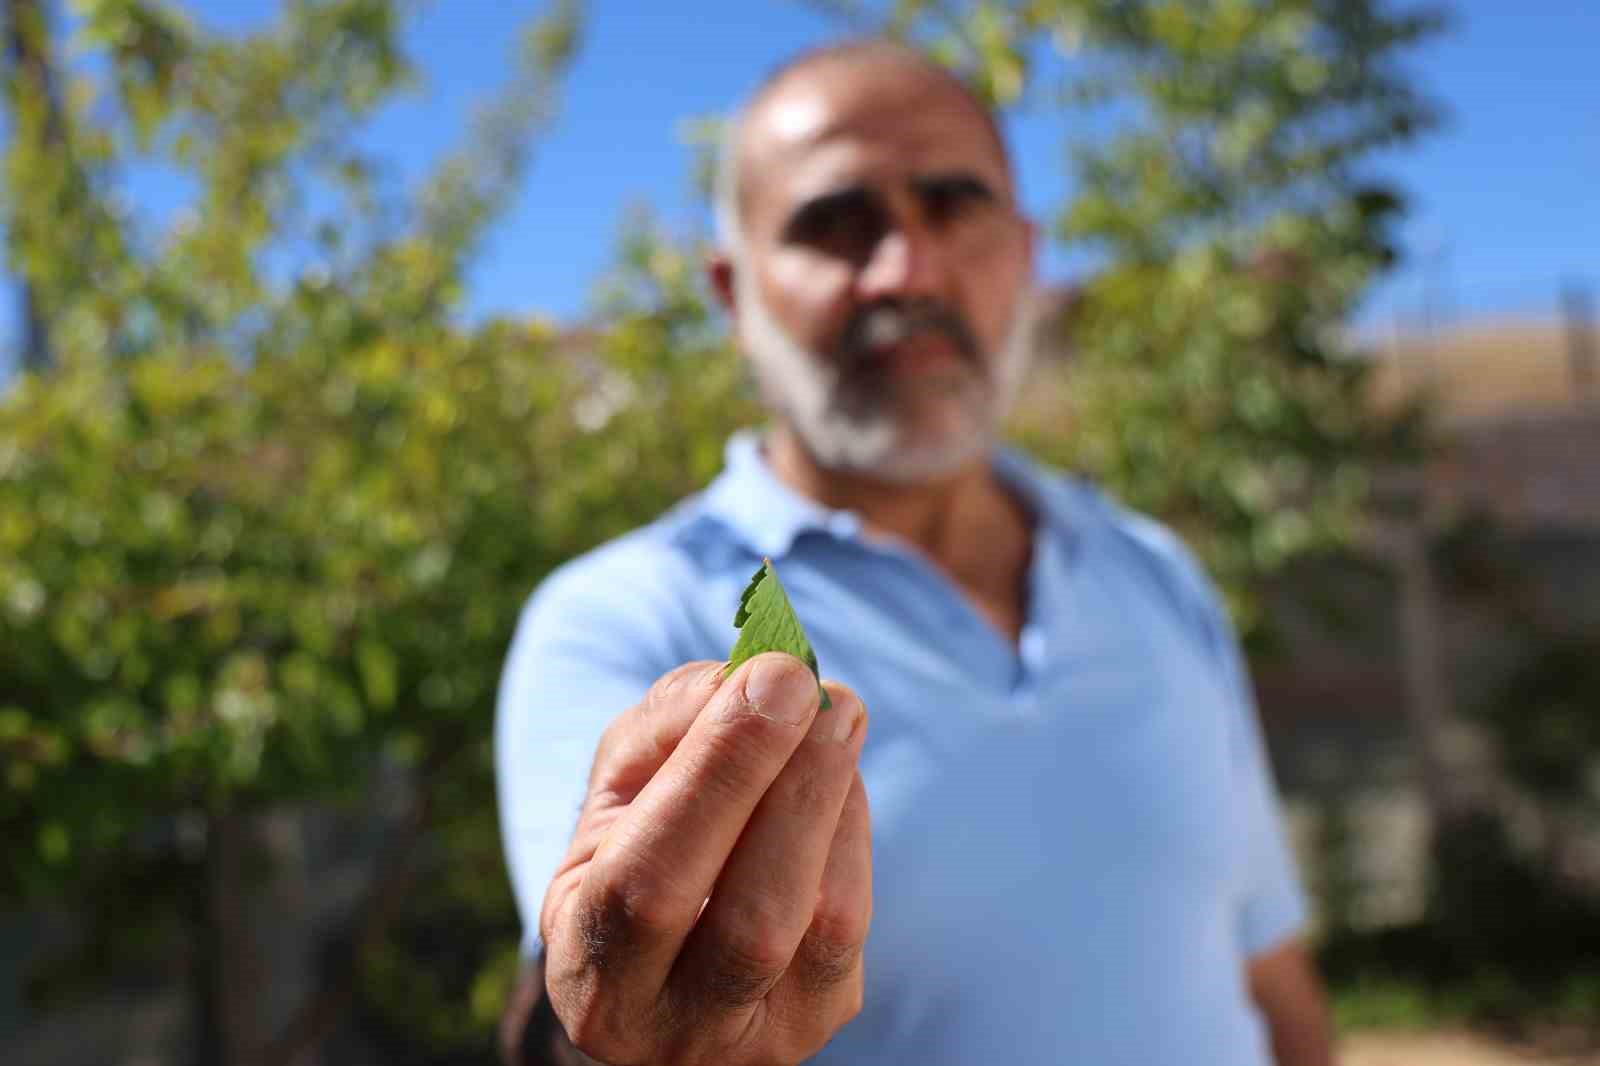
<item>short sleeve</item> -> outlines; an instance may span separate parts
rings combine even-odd
[[[1147,550],[1180,613],[1188,620],[1216,663],[1226,700],[1233,775],[1235,825],[1243,850],[1235,926],[1241,952],[1247,959],[1266,952],[1304,926],[1310,913],[1285,832],[1250,679],[1220,595],[1195,557],[1171,530],[1147,517],[1120,508],[1101,497],[1095,497],[1109,506],[1118,525]]]
[[[1231,732],[1236,797],[1244,849],[1243,874],[1236,925],[1242,953],[1247,959],[1264,953],[1303,927],[1309,915],[1306,900],[1286,834],[1279,799],[1268,759],[1251,682],[1230,623],[1213,596],[1209,620],[1213,643],[1224,673],[1234,715]]]
[[[511,882],[524,929],[523,953],[531,959],[543,949],[537,923],[547,888],[569,844],[586,791],[588,776],[598,741],[611,720],[641,699],[655,679],[677,665],[671,614],[648,609],[649,591],[603,557],[582,559],[550,576],[524,607],[507,656],[498,691],[494,747],[500,827]]]

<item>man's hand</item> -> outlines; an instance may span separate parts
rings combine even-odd
[[[865,710],[846,687],[828,683],[832,709],[818,713],[818,685],[807,667],[792,656],[770,653],[753,658],[723,681],[720,663],[693,663],[663,676],[642,702],[613,721],[599,744],[573,843],[544,900],[539,926],[546,945],[546,982],[552,1006],[576,1047],[608,1064],[797,1063],[817,1052],[860,1009],[863,992],[862,949],[871,915],[870,833],[865,789],[856,766],[865,731]]]

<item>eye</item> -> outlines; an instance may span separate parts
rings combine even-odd
[[[936,224],[953,222],[995,202],[995,197],[990,188],[977,178],[962,175],[919,178],[915,183],[917,195],[929,220]]]
[[[874,198],[864,190],[852,189],[824,196],[809,202],[798,211],[784,230],[785,240],[810,246],[828,254],[848,259],[860,258],[868,254],[881,238],[886,229],[885,212]]]

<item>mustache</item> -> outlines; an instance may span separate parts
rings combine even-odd
[[[862,308],[847,321],[839,346],[842,367],[852,368],[875,360],[874,349],[899,342],[920,332],[929,331],[941,335],[972,365],[981,366],[980,349],[975,334],[959,314],[934,300],[922,299],[911,301],[884,301]]]

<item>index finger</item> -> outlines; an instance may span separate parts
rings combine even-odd
[[[598,742],[580,815],[565,856],[552,879],[541,917],[541,929],[546,928],[548,915],[559,909],[578,882],[579,869],[588,862],[615,820],[667,759],[722,683],[725,663],[709,661],[689,662],[659,677],[641,701],[611,720]]]
[[[703,708],[722,685],[725,663],[699,660],[682,665],[659,678],[640,702],[611,721],[601,738],[592,764],[588,788],[590,800],[623,805],[632,800],[677,747]]]

